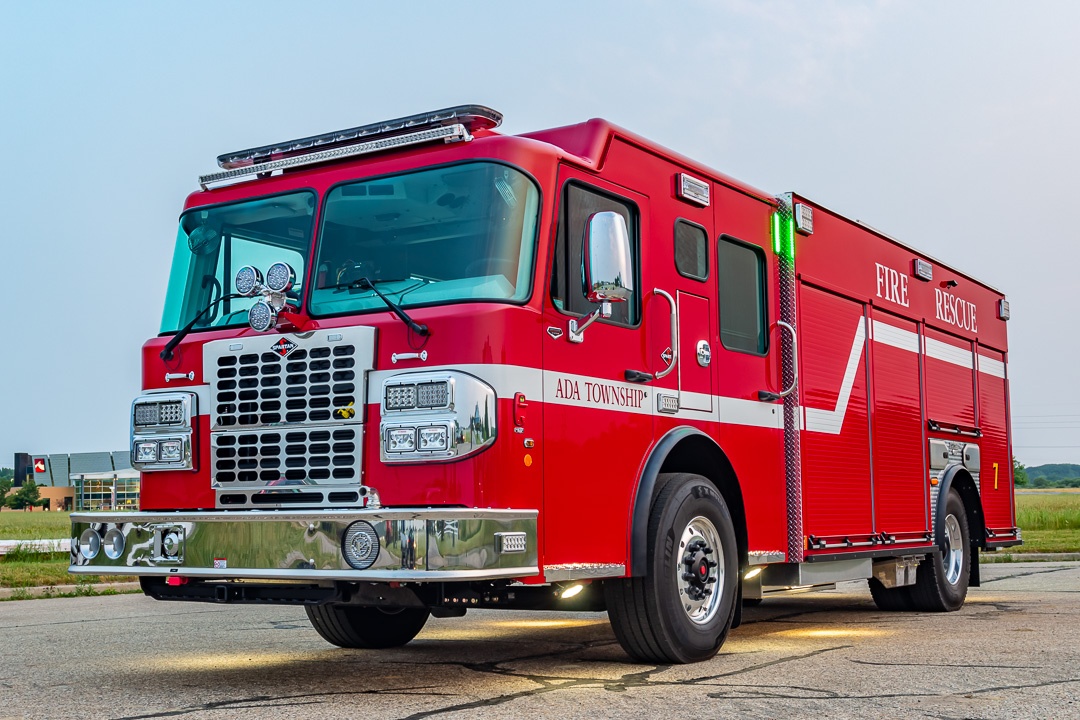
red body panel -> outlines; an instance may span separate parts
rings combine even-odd
[[[831,413],[818,421],[808,416],[805,424],[815,432],[804,432],[801,442],[803,457],[804,530],[806,534],[826,538],[851,535],[868,536],[874,531],[870,466],[864,308],[861,304],[803,284],[800,290],[800,376],[803,404],[809,408],[819,408]]]

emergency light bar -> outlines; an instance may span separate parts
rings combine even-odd
[[[472,140],[470,132],[498,127],[502,120],[502,114],[487,107],[476,105],[464,105],[323,134],[221,155],[216,159],[223,171],[200,176],[199,181],[201,188],[206,189],[208,184],[250,175],[266,173],[291,167],[312,164],[442,139],[447,142]]]

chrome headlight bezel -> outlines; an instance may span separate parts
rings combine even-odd
[[[195,470],[193,420],[197,413],[197,395],[187,392],[148,393],[133,400],[130,418],[131,439],[130,450],[132,467],[140,471]],[[170,408],[166,413],[156,412],[157,423],[147,423],[148,419],[155,417],[155,413],[145,409],[153,405]],[[165,460],[164,455],[171,459]]]
[[[496,409],[497,395],[491,386],[479,378],[459,371],[420,371],[394,375],[384,381],[381,395],[380,456],[383,462],[396,463],[457,460],[480,452],[494,443],[497,435]],[[411,448],[402,449],[402,442],[391,442],[410,433],[413,439]],[[428,435],[428,444],[424,444],[424,433]]]

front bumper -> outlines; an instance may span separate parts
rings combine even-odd
[[[537,575],[537,510],[417,509],[396,509],[277,511],[123,512],[73,513],[70,573],[229,579],[260,579],[298,581],[437,582],[531,577]],[[369,569],[354,570],[343,557],[342,542],[346,528],[358,519],[372,523],[379,538],[378,556]],[[123,550],[113,559],[102,548],[91,558],[86,557],[78,539],[90,528],[102,539],[114,528],[124,536]],[[170,533],[178,534],[182,541],[171,557],[164,549],[164,537]],[[504,542],[505,532],[515,535],[515,548]],[[524,550],[518,549],[524,536]]]

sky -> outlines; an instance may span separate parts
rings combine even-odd
[[[140,345],[158,332],[176,224],[185,197],[224,152],[459,104],[482,103],[505,113],[504,132],[517,133],[603,117],[771,193],[795,191],[839,212],[857,218],[1005,292],[1011,304],[1009,335],[1015,454],[1022,463],[1080,462],[1080,384],[1069,374],[1080,362],[1080,333],[1071,306],[1080,251],[1074,171],[1080,164],[1080,47],[1070,30],[1080,26],[1080,3],[975,1],[856,2],[739,0],[500,3],[161,2],[0,2],[0,143],[0,269],[3,273],[4,329],[0,343],[0,464],[11,465],[13,452],[66,453],[127,448],[130,402],[140,389]]]

